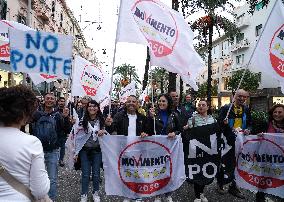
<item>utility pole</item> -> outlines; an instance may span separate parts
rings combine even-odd
[[[31,3],[32,5],[31,1],[33,0],[28,0],[28,4],[27,15],[27,26],[30,27],[31,27],[31,14],[32,10],[31,6],[32,8]],[[26,78],[27,78],[27,74],[25,73],[23,73],[23,85],[27,85]]]

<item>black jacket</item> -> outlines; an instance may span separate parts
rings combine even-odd
[[[112,134],[123,135],[128,136],[128,132],[129,120],[126,110],[123,110],[119,112],[114,116],[112,125],[110,126],[106,126],[106,130],[110,133]],[[146,117],[141,114],[137,112],[136,111],[137,116],[136,125],[136,136],[140,136],[142,132],[144,132],[148,134],[146,130]]]
[[[178,115],[174,112],[169,112],[168,114],[168,118],[167,125],[165,130],[166,134],[173,132],[177,135],[180,133],[180,128],[181,128],[179,124]],[[163,124],[162,117],[158,114],[159,115],[155,117],[155,124],[156,134],[159,135],[162,133],[163,128]],[[154,121],[152,117],[148,116],[147,121],[147,130],[149,135],[154,135]]]

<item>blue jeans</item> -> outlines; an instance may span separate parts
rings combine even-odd
[[[60,150],[56,149],[55,150],[44,152],[45,163],[48,174],[50,181],[50,189],[48,194],[51,200],[55,201],[57,196],[57,183],[58,169],[58,165],[59,151]]]
[[[65,146],[67,138],[66,140],[65,138],[61,140],[60,143],[60,154],[59,161],[62,161],[63,162],[65,154]]]
[[[81,161],[82,179],[81,195],[89,193],[88,192],[88,188],[90,179],[91,172],[92,170],[93,189],[93,193],[99,190],[100,169],[100,166],[102,162],[102,153],[100,152],[95,152],[91,150],[86,150],[83,148],[79,153]]]

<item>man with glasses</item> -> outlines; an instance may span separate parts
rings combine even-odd
[[[227,154],[222,157],[222,163],[226,166],[220,168],[217,179],[218,185],[217,189],[218,193],[222,194],[226,193],[223,188],[223,185],[227,183],[232,182],[228,190],[229,193],[236,197],[244,199],[244,197],[237,186],[235,180],[234,172],[235,168],[235,143],[236,137],[235,132],[238,130],[242,130],[246,135],[250,134],[251,126],[251,122],[252,122],[250,110],[246,105],[246,101],[249,96],[248,92],[240,88],[236,93],[233,100],[233,104],[230,110],[230,104],[221,107],[218,119],[218,122],[223,132],[223,133],[227,140],[228,145],[232,147]],[[223,178],[227,175],[227,179]],[[229,113],[227,117],[228,110]]]

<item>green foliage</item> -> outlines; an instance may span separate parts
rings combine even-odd
[[[160,89],[162,93],[167,91],[166,90],[168,84],[168,80],[169,72],[164,69],[160,67],[157,67],[157,68],[150,70],[149,75],[153,74],[152,75],[152,80],[158,84],[158,86]],[[151,79],[151,76],[150,77]]]
[[[202,84],[201,84],[198,89],[197,93],[197,97],[200,98],[206,98],[207,94],[207,82],[206,82]],[[218,92],[218,87],[217,85],[213,85],[211,89],[211,95],[213,96],[217,96]]]
[[[252,129],[251,133],[253,134],[262,133],[260,132],[265,132],[267,129],[268,118],[268,114],[266,112],[262,111],[253,111],[251,112],[252,120]]]
[[[247,69],[243,80],[241,84],[240,89],[243,89],[250,92],[256,91],[259,86],[260,82],[260,74],[258,73],[254,73],[248,70]],[[244,71],[246,70],[239,70],[234,72],[233,73],[232,77],[228,83],[228,89],[234,92],[236,91]]]

